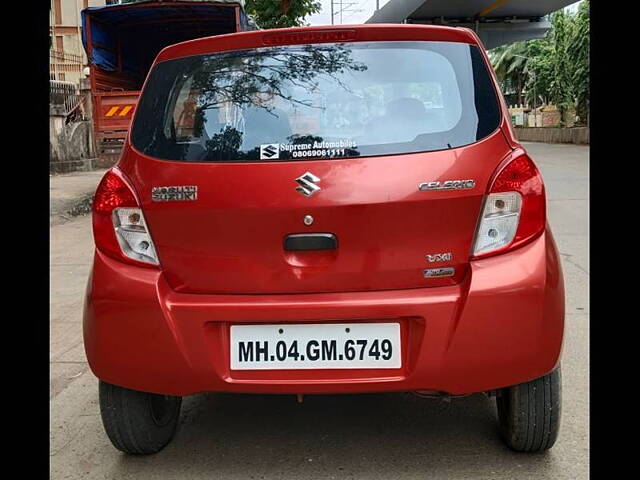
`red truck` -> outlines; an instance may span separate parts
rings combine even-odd
[[[244,10],[242,0],[217,0],[213,1],[181,0],[175,1],[143,0],[136,2],[87,8],[82,11],[83,43],[89,62],[93,107],[93,122],[95,145],[99,166],[111,166],[118,160],[143,83],[156,55],[164,48],[176,43],[198,38],[257,29]]]

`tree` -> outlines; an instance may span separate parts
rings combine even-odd
[[[560,10],[551,16],[551,29],[543,39],[535,39],[503,46],[490,50],[489,55],[505,95],[511,92],[515,93],[517,103],[522,104],[524,99],[530,105],[540,103],[553,103],[559,108],[563,124],[569,108],[574,107],[581,121],[588,121],[589,105],[589,0],[583,0],[576,14],[569,15]]]
[[[527,46],[526,42],[517,42],[510,44],[495,48],[489,52],[490,58],[499,80],[501,81],[503,90],[505,93],[513,91],[516,95],[518,105],[523,103],[523,91],[527,77],[525,68],[527,63]]]
[[[571,34],[572,27],[569,16],[565,14],[562,9],[552,15],[551,21],[552,25],[551,36],[553,73],[554,79],[550,86],[550,99],[557,107],[560,113],[561,119],[561,125],[564,125],[565,115],[567,110],[573,103],[573,96],[571,79],[572,75],[573,65],[567,49]]]
[[[581,122],[588,124],[589,114],[589,94],[590,88],[589,75],[590,71],[589,62],[589,35],[590,25],[589,21],[590,13],[590,9],[589,0],[583,0],[575,17],[571,39],[568,45],[568,51],[574,65],[571,74],[571,80],[573,87],[576,104],[576,112],[579,117]]]
[[[526,64],[526,69],[527,79],[525,85],[525,98],[527,103],[531,105],[538,106],[542,104],[547,104],[551,102],[550,93],[551,85],[554,79],[552,46],[547,39],[535,39],[527,43],[527,54],[528,60]]]
[[[246,11],[251,15],[260,27],[266,29],[292,27],[305,25],[304,21],[306,17],[321,10],[321,4],[319,0],[247,0],[245,6]]]
[[[317,88],[322,76],[332,77],[342,88],[349,89],[340,80],[339,75],[349,71],[355,72],[367,70],[367,65],[352,58],[352,52],[342,44],[320,44],[315,46],[304,45],[294,49],[279,47],[263,50],[238,52],[232,56],[213,56],[202,59],[194,58],[192,62],[194,71],[192,89],[201,92],[199,100],[201,110],[219,107],[224,104],[231,103],[239,107],[253,106],[270,110],[261,104],[259,99],[264,96],[270,97],[275,96],[287,101],[308,106],[305,102],[297,99],[287,92],[287,86],[293,85],[312,91]]]
[[[168,67],[180,72],[182,85],[178,84],[177,89],[182,89],[185,82],[190,81],[190,91],[197,92],[197,109],[193,126],[195,137],[202,138],[208,119],[207,111],[225,107],[231,110],[249,110],[258,111],[278,117],[273,98],[311,108],[324,108],[307,100],[297,98],[291,91],[293,87],[311,91],[316,90],[323,79],[330,77],[338,85],[348,91],[350,87],[341,80],[348,72],[359,72],[367,70],[367,65],[354,60],[351,50],[340,44],[319,44],[315,46],[304,45],[293,48],[277,47],[252,51],[241,51],[228,55],[196,56],[187,58]],[[252,160],[259,158],[259,146],[247,152],[239,151],[244,135],[237,127],[221,124],[214,119],[207,129],[214,132],[199,157],[199,161],[211,161],[232,158]],[[191,147],[188,143],[177,144],[179,134],[174,121],[169,126],[171,142],[165,145],[182,155]],[[295,144],[323,140],[319,137],[292,137],[288,140]],[[281,152],[280,158],[286,158],[291,153]],[[158,136],[158,142],[166,141]],[[357,155],[355,149],[350,155]]]

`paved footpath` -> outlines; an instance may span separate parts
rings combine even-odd
[[[147,457],[129,457],[113,449],[102,428],[97,397],[97,381],[88,369],[82,343],[81,318],[83,295],[93,250],[89,215],[51,226],[51,316],[50,320],[51,404],[50,470],[52,479],[333,479],[554,479],[588,479],[589,306],[588,301],[588,147],[531,143],[525,145],[541,168],[547,186],[549,218],[562,256],[567,298],[566,334],[563,355],[563,416],[560,436],[553,450],[541,455],[515,454],[502,445],[496,428],[494,403],[480,394],[447,402],[417,398],[410,394],[309,396],[299,405],[294,396],[205,394],[184,398],[180,428],[172,444],[158,454]]]
[[[67,222],[74,217],[68,212],[78,207],[83,207],[83,200],[87,200],[92,197],[99,182],[106,170],[102,169],[86,172],[75,172],[67,174],[50,175],[50,225],[56,225]]]

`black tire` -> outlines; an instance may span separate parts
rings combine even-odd
[[[560,366],[557,369],[545,376],[526,383],[502,389],[497,396],[497,405],[500,428],[504,440],[511,449],[521,452],[538,452],[546,450],[553,446],[558,436],[561,414],[561,379]]]
[[[114,447],[128,454],[151,454],[162,450],[171,440],[175,433],[179,418],[182,397],[160,395],[132,390],[100,381],[99,386],[99,398],[101,415],[105,431]]]

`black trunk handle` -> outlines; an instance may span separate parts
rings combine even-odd
[[[292,234],[285,237],[284,242],[284,249],[288,251],[297,250],[322,250],[337,249],[337,239],[335,235],[330,233],[306,233],[302,234]]]

